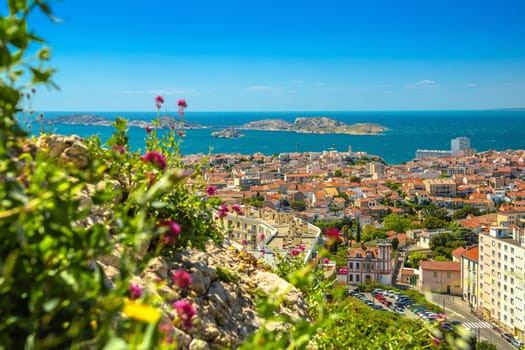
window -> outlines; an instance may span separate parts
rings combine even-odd
[[[434,271],[433,273],[433,277],[436,278],[437,278],[437,271]]]
[[[359,282],[360,280],[359,275],[356,275],[356,282]]]
[[[450,278],[451,277],[451,273],[449,270],[447,273],[447,278]]]
[[[349,269],[352,270],[353,270],[353,262],[350,262],[349,265]]]
[[[493,239],[491,243],[494,248],[495,246],[495,242]]]
[[[356,270],[359,270],[360,268],[360,264],[358,263],[356,263]]]
[[[349,277],[349,281],[352,282],[353,282],[353,274],[350,274]]]

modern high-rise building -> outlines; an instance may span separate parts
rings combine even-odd
[[[452,155],[456,155],[458,153],[463,150],[466,150],[470,148],[470,139],[466,137],[458,137],[451,140],[451,151]]]

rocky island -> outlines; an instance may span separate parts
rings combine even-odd
[[[244,136],[244,135],[237,130],[232,127],[219,131],[215,131],[211,133],[211,136],[215,138],[238,138]]]
[[[271,119],[256,121],[244,124],[241,128],[246,129],[256,130],[277,131],[291,131],[301,133],[317,133],[321,134],[338,133],[357,135],[379,135],[388,130],[386,127],[377,124],[369,123],[359,123],[349,125],[343,122],[333,119],[325,117],[299,117],[295,119],[294,123],[290,123],[286,121],[277,119]]]
[[[61,116],[54,118],[48,118],[42,119],[42,122],[46,123],[61,124],[95,126],[110,126],[115,122],[97,115],[87,114],[74,114],[72,115]],[[169,115],[166,115],[159,118],[159,124],[155,125],[152,121],[142,120],[128,120],[128,126],[145,128],[148,127],[157,127],[161,129],[175,128],[180,129],[202,129],[208,127],[197,124],[188,122]]]

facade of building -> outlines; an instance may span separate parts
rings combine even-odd
[[[355,285],[363,283],[367,284],[372,283],[376,283],[390,285],[392,280],[392,267],[391,246],[391,242],[378,242],[377,247],[373,248],[362,247],[360,248],[351,248],[348,250],[347,265],[348,272],[347,279],[347,284]]]
[[[461,151],[466,150],[470,148],[470,139],[466,137],[458,137],[451,140],[451,151],[452,155],[456,155],[457,154]]]
[[[508,227],[491,227],[489,233],[479,233],[479,295],[478,314],[484,318],[496,323],[505,330],[510,332],[523,341],[525,329],[525,242],[522,229],[515,227],[512,232]]]
[[[479,246],[475,246],[466,250],[461,256],[461,279],[462,299],[469,305],[471,310],[475,310],[479,299],[478,282],[479,260]]]
[[[430,157],[448,157],[452,156],[450,151],[442,150],[431,150],[419,149],[417,150],[416,151],[416,159],[418,159]]]
[[[439,261],[421,261],[419,268],[419,277],[418,285],[419,289],[427,291],[426,290],[437,293],[445,293],[453,295],[461,295],[461,262]]]
[[[425,186],[425,190],[431,195],[435,196],[448,197],[454,197],[456,194],[456,184],[454,180],[450,179],[427,179],[423,181]]]

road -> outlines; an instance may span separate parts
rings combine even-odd
[[[502,349],[515,350],[516,348],[502,338],[499,333],[493,330],[490,323],[479,319],[470,312],[468,305],[462,301],[460,297],[455,296],[430,293],[432,294],[427,294],[427,299],[435,304],[445,308],[445,313],[449,319],[461,321],[466,327],[474,330],[478,335],[479,340],[485,340],[497,346],[498,350]]]

